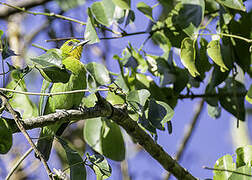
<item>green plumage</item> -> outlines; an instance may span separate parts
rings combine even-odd
[[[52,93],[59,92],[63,92],[75,90],[86,89],[86,72],[84,64],[81,63],[80,60],[82,49],[82,44],[80,44],[78,40],[73,39],[68,41],[64,43],[60,49],[62,50],[63,58],[62,64],[65,65],[66,69],[70,70],[72,73],[68,82],[66,83],[53,83],[51,90]],[[76,108],[79,106],[84,95],[84,93],[76,93],[72,94],[66,94],[53,96],[48,98],[44,111],[44,115],[49,114],[54,112],[58,109],[69,109]],[[37,147],[44,157],[47,162],[49,158],[52,146],[54,135],[60,136],[63,132],[67,125],[66,123],[58,123],[58,124],[47,126],[42,128],[38,142]]]

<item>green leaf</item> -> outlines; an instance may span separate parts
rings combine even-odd
[[[61,138],[57,138],[60,143],[64,149],[66,153],[67,157],[67,160],[70,167],[70,179],[73,180],[85,180],[86,178],[86,169],[83,160],[77,151],[74,150],[70,148],[66,142],[62,139]]]
[[[130,91],[126,98],[129,105],[130,109],[134,111],[135,110],[140,115],[142,115],[144,109],[143,109],[146,102],[150,95],[150,92],[149,91],[145,89],[140,89],[142,90],[136,90]]]
[[[215,169],[224,169],[234,171],[236,167],[235,168],[235,163],[233,163],[233,160],[231,155],[228,154],[222,157],[217,160],[214,166]],[[213,180],[226,180],[230,177],[232,173],[231,172],[223,171],[219,171],[215,170],[213,171],[214,175]]]
[[[151,99],[149,103],[148,115],[148,119],[155,128],[162,130],[164,130],[164,124],[172,119],[174,112],[172,108],[167,104],[161,101],[156,101],[153,99]]]
[[[61,67],[63,66],[62,63],[62,51],[59,49],[49,49],[45,54],[39,55],[41,56],[31,58],[31,62],[32,61],[42,66],[42,67],[55,66]]]
[[[175,72],[175,77],[176,79],[174,83],[174,87],[173,88],[176,94],[179,94],[186,86],[189,80],[189,73],[188,75],[187,70],[176,67]]]
[[[237,168],[241,167],[245,165],[247,165],[251,166],[252,162],[252,145],[245,145],[247,146],[237,148],[236,151],[237,156],[236,163]]]
[[[182,63],[188,70],[190,74],[194,77],[201,74],[197,71],[195,64],[195,54],[196,56],[195,49],[195,44],[194,46],[195,41],[188,37],[182,41],[181,48],[181,52],[180,56]]]
[[[209,104],[207,104],[208,115],[213,118],[216,119],[220,117],[221,113],[221,109],[218,105],[216,106],[212,106]]]
[[[40,96],[39,100],[39,104],[38,108],[40,117],[42,115],[43,115],[44,110],[46,105],[47,99],[48,101],[48,96]],[[49,92],[50,87],[49,89],[49,87],[51,83],[45,80],[43,80],[43,81],[40,93],[44,93]]]
[[[5,154],[11,149],[12,145],[12,131],[5,119],[1,118],[0,119],[0,154]]]
[[[85,140],[91,148],[103,155],[113,160],[118,161],[122,161],[125,157],[125,150],[124,141],[119,126],[112,122],[108,120],[104,120],[104,118],[92,118],[94,119],[89,119],[85,121],[85,124],[83,132],[84,138]]]
[[[124,17],[123,9],[122,9],[114,4],[112,0],[101,0],[103,1],[95,2],[93,3],[91,7],[91,11],[93,15],[94,15],[96,20],[101,24],[108,27],[114,22],[118,21],[119,20],[123,17]]]
[[[101,64],[95,62],[91,62],[86,65],[87,70],[90,72],[95,79],[99,86],[100,85],[106,85],[111,83],[111,78],[110,80],[109,72],[105,66]]]
[[[150,6],[143,2],[139,2],[137,5],[137,9],[141,12],[148,18],[152,21],[154,22],[154,20],[152,16],[152,8]]]
[[[235,172],[243,173],[244,174],[232,173],[228,180],[251,180],[251,166],[249,165],[245,165],[247,166],[243,166],[236,169]]]
[[[245,112],[244,101],[244,97],[240,96],[236,96],[236,94],[246,92],[246,90],[245,86],[241,83],[237,81],[232,79],[233,78],[228,78],[225,82],[225,86],[222,88],[218,88],[219,93],[222,94],[229,93],[233,95],[227,96],[220,96],[219,99],[221,106],[226,110],[232,114],[237,118],[242,121],[246,120],[245,119]]]
[[[158,45],[159,45],[162,50],[166,53],[169,53],[170,50],[172,45],[171,44],[170,40],[168,38],[163,31],[157,31],[153,33],[152,38],[153,42]],[[152,26],[155,27],[155,26],[156,25]],[[161,22],[156,22],[159,23]]]
[[[217,86],[223,82],[228,76],[230,71],[228,71],[222,72],[219,67],[219,65],[218,67],[215,63],[214,65],[214,69],[212,73],[211,78],[210,85],[213,87]]]
[[[1,29],[0,31],[0,41],[1,39],[1,38],[4,33]]]
[[[221,52],[221,46],[219,40],[213,40],[210,42],[209,43],[207,47],[207,52],[209,57],[219,66],[220,66],[221,71],[224,72],[229,70],[224,63]]]
[[[125,27],[129,24],[134,22],[135,20],[135,15],[134,11],[130,10],[126,10],[129,12],[125,14],[127,14],[125,23]]]
[[[16,110],[17,110],[22,114],[22,118],[24,119],[38,116],[38,109],[35,103],[33,103],[30,99],[28,95],[13,93],[9,93],[7,94],[12,94],[12,98],[9,101],[10,105]],[[10,83],[5,87],[9,89],[14,89],[18,91],[20,91],[27,92],[27,90],[25,82],[23,79],[21,81],[21,76],[22,76],[21,72],[17,70],[13,70],[11,73],[11,79]]]
[[[106,159],[101,155],[99,154],[95,154],[91,156],[87,153],[87,156],[92,165],[93,166],[91,166],[95,173],[97,177],[97,180],[101,180],[109,178],[111,176],[112,170]]]
[[[182,7],[179,11],[178,16],[176,16],[175,23],[179,25],[180,27],[188,36],[193,37],[194,35],[194,34],[198,33],[199,27],[203,19],[204,15],[205,8],[205,4],[204,0],[182,0]]]
[[[53,65],[54,66],[40,67],[36,66],[36,67],[45,80],[46,80],[53,83],[59,83],[57,82],[67,83],[69,80],[71,75],[71,71],[70,71],[63,67],[64,68],[61,68],[57,66]]]
[[[218,0],[217,2],[227,7],[238,10],[245,11],[246,11],[246,9],[244,5],[242,0]]]
[[[88,77],[86,78],[87,84],[87,88],[90,90],[88,91],[95,92],[97,88],[97,85],[95,79],[91,73],[87,72],[86,76]]]
[[[74,8],[83,4],[87,1],[85,0],[70,0],[72,1],[66,0],[56,0],[56,1],[61,8],[62,10],[66,11],[70,9]]]
[[[131,44],[129,42],[129,46],[127,48],[130,53],[135,60],[137,61],[138,65],[138,67],[137,68],[142,72],[140,73],[145,73],[147,71],[148,67],[148,65],[146,61],[140,53],[139,51],[135,50]]]
[[[250,85],[250,87],[246,95],[246,99],[251,105],[252,103],[252,85]]]
[[[89,44],[99,43],[98,42],[100,41],[95,28],[95,24],[94,21],[95,21],[92,15],[90,8],[88,8],[88,16],[87,23],[84,35],[84,37],[86,40],[90,40]]]
[[[96,95],[93,93],[94,94],[90,94],[87,96],[83,97],[82,102],[82,104],[81,105],[85,107],[89,107],[87,108],[91,107],[94,107],[96,103],[97,99]]]
[[[18,56],[13,50],[9,49],[9,47],[7,43],[7,42],[6,38],[2,44],[3,48],[3,49],[1,53],[2,55],[3,60],[7,59],[9,57],[14,56]]]
[[[130,9],[131,4],[131,0],[113,0],[114,4],[115,4],[121,8],[124,9]]]
[[[216,97],[207,97],[205,98],[204,98],[208,104],[215,107],[218,106],[218,98]],[[210,82],[206,87],[205,92],[205,94],[217,94],[216,89]]]

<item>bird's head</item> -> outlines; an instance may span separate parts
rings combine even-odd
[[[83,48],[83,46],[89,42],[89,40],[80,41],[76,39],[72,39],[67,41],[60,47],[62,48],[60,48],[62,52],[63,58],[69,57],[69,56],[73,57],[77,59],[80,59]]]

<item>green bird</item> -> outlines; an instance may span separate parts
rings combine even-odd
[[[65,67],[67,69],[71,71],[71,75],[69,81],[66,83],[54,83],[51,88],[51,93],[59,92],[63,92],[82,89],[86,89],[86,70],[84,64],[80,60],[83,48],[83,46],[89,41],[84,41],[80,42],[79,40],[73,39],[67,41],[62,45],[60,49],[62,52],[62,63]],[[53,113],[58,109],[66,109],[64,110],[75,108],[79,106],[84,95],[84,93],[76,93],[72,94],[65,94],[53,96],[49,97],[46,102],[44,111],[44,115],[48,114]],[[60,136],[63,132],[66,127],[67,127],[68,123],[56,123],[58,124],[47,126],[42,128],[39,139],[37,143],[37,147],[44,157],[46,161],[48,161],[52,147],[53,141],[55,135]]]

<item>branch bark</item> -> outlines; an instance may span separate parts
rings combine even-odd
[[[131,119],[127,113],[125,108],[113,106],[106,101],[104,99],[98,101],[94,107],[89,108],[85,108],[82,110],[62,110],[62,111],[47,115],[34,118],[26,119],[22,121],[23,126],[27,129],[32,129],[38,127],[42,127],[50,124],[54,124],[58,122],[66,122],[70,120],[75,121],[81,120],[98,117],[109,117],[116,123],[126,130],[127,133],[137,142],[155,159],[163,166],[163,168],[172,173],[177,179],[190,180],[196,180],[196,178],[189,173],[189,172],[179,165],[177,161],[173,159],[170,155],[165,152],[162,147],[155,142],[150,135],[147,134],[135,121]],[[13,132],[18,132],[18,128],[16,128],[14,123],[10,123],[11,127],[13,128]],[[9,119],[8,122],[12,122]]]
[[[27,9],[40,5],[44,4],[51,1],[52,0],[35,0],[37,1],[31,0],[25,0],[21,1],[13,1],[14,4],[13,5]],[[20,10],[12,8],[6,6],[2,6],[1,8],[0,6],[0,18],[6,18],[13,14],[20,12]]]

